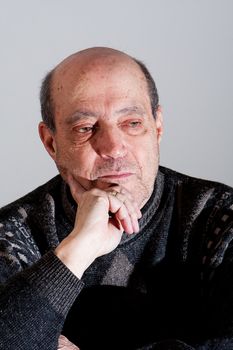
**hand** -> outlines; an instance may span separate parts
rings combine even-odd
[[[61,335],[60,336],[58,342],[58,350],[80,350],[77,346],[70,342],[65,336]]]
[[[124,188],[118,185],[111,187],[104,191],[96,188],[87,191],[71,176],[68,181],[72,195],[78,204],[78,209],[76,217],[74,229],[62,242],[57,248],[55,252],[58,256],[74,274],[80,278],[84,272],[96,258],[110,252],[116,248],[120,241],[123,231],[129,234],[139,231],[138,220],[141,216],[141,212],[131,194]]]

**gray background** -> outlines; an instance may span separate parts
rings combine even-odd
[[[66,56],[81,49],[92,46],[108,46],[123,50],[145,62],[156,80],[164,113],[165,131],[161,147],[161,164],[191,175],[215,180],[233,185],[232,151],[233,147],[233,100],[232,95],[233,67],[233,0],[113,0],[84,1],[74,0],[5,0],[0,1],[0,40],[1,46],[0,63],[0,104],[1,108],[0,141],[0,206],[12,201],[45,182],[58,172],[43,147],[38,136],[37,125],[40,120],[40,110],[38,97],[41,80],[45,73]]]

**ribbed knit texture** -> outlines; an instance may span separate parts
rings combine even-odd
[[[37,292],[40,296],[50,299],[51,305],[56,311],[64,316],[66,316],[68,310],[72,305],[83,286],[83,282],[78,279],[54,254],[51,250],[43,256],[38,262],[34,264],[33,269],[28,269],[24,271],[23,275],[29,282]]]
[[[232,333],[233,327],[232,246],[233,232],[233,191],[230,187],[217,183],[194,178],[160,167],[155,183],[153,194],[142,210],[143,215],[140,221],[140,233],[131,235],[123,234],[120,244],[114,251],[95,260],[83,275],[82,281],[78,280],[54,254],[53,250],[72,230],[77,207],[72,199],[68,187],[59,176],[22,198],[0,210],[0,280],[2,284],[0,288],[0,349],[49,350],[57,349],[58,336],[62,332],[82,350],[89,349],[158,349],[187,350],[191,349],[208,350],[233,349]]]

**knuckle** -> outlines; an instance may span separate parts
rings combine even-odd
[[[97,189],[99,188],[94,188],[92,189],[91,189],[85,192],[85,193],[87,196],[102,197],[106,197],[106,195],[104,191]]]
[[[124,207],[126,206],[122,206],[119,210],[119,219],[124,220],[122,219],[126,219],[129,215],[127,209]]]
[[[132,212],[130,215],[133,220],[137,220],[137,216],[135,212]]]
[[[124,213],[119,213],[118,218],[119,216],[119,220],[125,220],[126,219],[128,215],[127,214],[123,212]]]
[[[92,200],[91,201],[96,203],[100,203],[108,201],[108,197],[106,193],[105,192],[95,188],[85,192],[82,196],[82,199],[88,201]]]
[[[91,195],[98,196],[100,192],[97,188],[94,188],[88,191]]]
[[[104,203],[102,202],[106,203],[107,199],[107,197],[102,196],[98,195],[97,194],[95,199],[97,203]]]
[[[135,214],[135,212],[134,208],[130,207],[132,206],[127,206],[127,211],[129,214],[131,216]]]

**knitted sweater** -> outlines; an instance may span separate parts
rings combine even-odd
[[[22,198],[0,210],[0,349],[8,350],[57,350],[58,337],[62,333],[79,346],[81,350],[90,349],[128,349],[181,349],[215,350],[224,349],[233,349],[233,246],[233,189],[225,185],[187,176],[160,166],[152,195],[142,210],[139,233],[131,235],[123,234],[121,242],[114,251],[95,260],[80,280],[54,255],[53,250],[73,229],[76,207],[68,188],[59,175]]]

